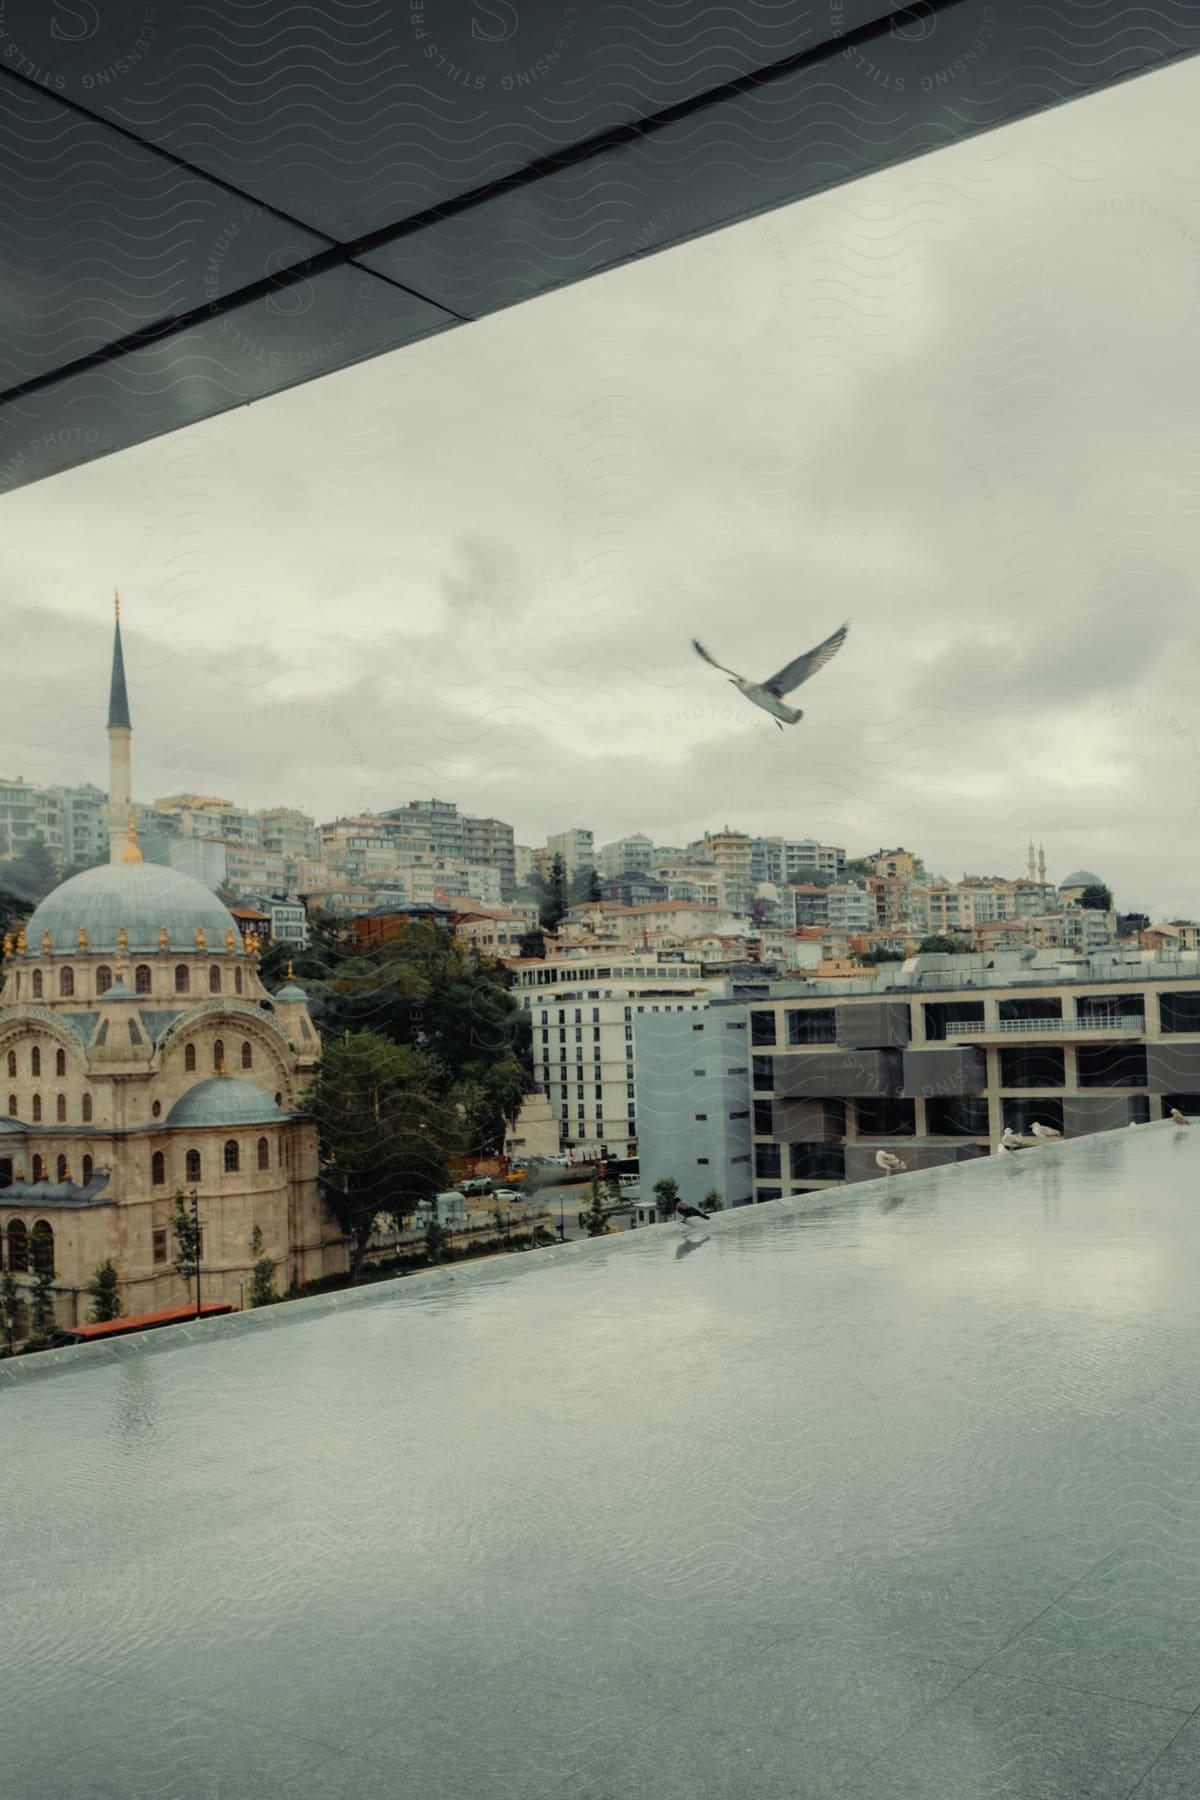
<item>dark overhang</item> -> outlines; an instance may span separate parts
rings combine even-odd
[[[675,0],[378,0],[327,0],[319,7],[217,4],[174,8],[138,0],[3,0],[0,10],[1,183],[0,492],[506,308],[542,293],[1175,61],[1200,49],[1200,9],[1085,0],[930,0],[904,8],[881,0],[708,0],[689,9]]]

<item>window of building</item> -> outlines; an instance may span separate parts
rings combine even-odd
[[[266,1137],[260,1137],[257,1143],[257,1166],[259,1170],[266,1170],[270,1169],[269,1144]]]
[[[67,1118],[67,1103],[65,1094],[60,1093],[56,1098],[56,1122],[61,1123],[65,1123]]]
[[[694,1032],[696,1031],[703,1032],[704,1028],[704,1022],[697,1022],[692,1024],[691,1028]]]
[[[156,1151],[152,1157],[152,1185],[162,1185],[165,1181],[165,1154],[161,1151]]]
[[[577,1043],[581,1041],[582,1037],[582,1028],[577,1026],[575,1030],[574,1036]]]
[[[625,1053],[627,1061],[632,1060],[633,1056],[633,1047],[631,1043],[627,1043],[625,1047]]]
[[[43,997],[43,976],[41,970],[34,970],[32,976],[32,998],[39,999]]]
[[[214,1040],[212,1053],[214,1071],[220,1074],[224,1061],[224,1047],[223,1040],[219,1039]]]
[[[239,1148],[236,1140],[229,1140],[225,1142],[223,1154],[224,1168],[226,1173],[239,1172]]]
[[[59,982],[60,996],[65,997],[73,997],[75,993],[75,979],[73,969],[67,967],[60,971]]]
[[[219,966],[213,964],[209,971],[209,987],[210,993],[215,993],[219,994],[221,991],[221,974]]]
[[[706,1070],[703,1068],[697,1068],[693,1070],[693,1077],[706,1077]]]
[[[30,1262],[34,1271],[46,1271],[54,1269],[54,1234],[50,1223],[44,1219],[36,1222],[31,1231],[29,1240]]]
[[[808,1009],[788,1009],[786,1013],[787,1039],[789,1045],[833,1044],[836,1040],[836,1016],[834,1008],[812,1008]]]
[[[65,1051],[60,1047],[56,1052],[56,1074],[61,1077],[66,1075],[66,1058]]]
[[[234,977],[235,993],[239,995],[243,993],[243,986],[242,969],[239,967],[234,970]]]
[[[185,965],[177,965],[174,972],[174,991],[178,994],[183,994],[189,992],[190,986],[189,968]]]
[[[759,1189],[756,1199],[760,1203],[780,1199],[782,1196],[782,1188],[768,1187]]]
[[[697,1113],[694,1115],[696,1122],[707,1121],[708,1116],[706,1112],[701,1113]]]
[[[36,1123],[40,1123],[42,1118],[42,1104],[40,1095],[34,1094],[32,1102],[32,1120]]]
[[[769,1057],[753,1057],[752,1062],[752,1077],[754,1090],[772,1090],[774,1085],[773,1059]]]
[[[186,1152],[185,1167],[187,1181],[194,1183],[200,1181],[202,1168],[200,1152],[196,1149],[191,1149]]]
[[[153,1252],[153,1261],[155,1265],[165,1264],[167,1260],[167,1231],[163,1229],[153,1230],[152,1238]]]
[[[731,1121],[736,1121],[744,1119],[749,1119],[750,1115],[749,1110],[741,1110],[739,1111],[730,1112],[728,1116]]]
[[[774,1045],[776,1041],[776,1019],[774,1011],[756,1010],[750,1013],[751,1040],[754,1045]]]
[[[845,1175],[845,1155],[843,1146],[816,1141],[792,1143],[789,1147],[790,1176],[792,1180],[843,1180]]]
[[[627,1005],[623,1009],[623,1016],[626,1021],[632,1020],[632,1007]]]
[[[12,1118],[16,1118],[18,1105],[16,1093],[10,1093],[8,1097],[8,1116]]]
[[[88,1123],[92,1122],[93,1114],[93,1105],[91,1093],[85,1093],[82,1098],[82,1119],[84,1123]]]
[[[855,1113],[858,1135],[865,1136],[907,1137],[915,1134],[915,1100],[889,1097],[881,1097],[855,1101]]]
[[[184,1060],[185,1071],[190,1072],[196,1070],[196,1052],[194,1044],[190,1043],[185,1045]]]
[[[241,1048],[241,1065],[243,1069],[248,1069],[252,1067],[252,1047],[249,1041],[243,1041]]]
[[[1046,1045],[1034,1045],[1027,1048],[1015,1049],[1002,1048],[1000,1052],[1000,1087],[1007,1088],[1064,1087],[1065,1081],[1064,1052],[1062,1048]]]
[[[36,1046],[31,1049],[31,1074],[35,1077],[39,1077],[41,1073],[41,1060],[40,1049]]]
[[[631,1100],[635,1098],[636,1091],[635,1086],[633,1083],[627,1085],[627,1097]]]
[[[7,1055],[7,1071],[10,1078],[15,1078],[17,1074],[17,1059],[15,1051],[10,1050]]]
[[[93,1159],[90,1154],[85,1154],[82,1159],[82,1182],[85,1186],[91,1181],[94,1171],[94,1166]]]
[[[28,1245],[27,1228],[21,1219],[12,1219],[8,1227],[8,1266],[12,1273],[28,1273]]]
[[[755,1144],[754,1151],[754,1164],[756,1179],[779,1179],[781,1175],[781,1147],[778,1143]]]
[[[138,965],[135,971],[135,993],[140,994],[150,994],[152,987],[152,979],[151,970],[148,965]]]

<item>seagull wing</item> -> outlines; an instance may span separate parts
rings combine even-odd
[[[795,659],[761,684],[763,688],[777,697],[781,697],[801,685],[827,663],[837,652],[845,640],[849,627],[847,622],[816,648]]]
[[[704,647],[698,640],[693,639],[692,644],[697,653],[712,666],[731,676],[735,676],[735,672],[720,664]]]

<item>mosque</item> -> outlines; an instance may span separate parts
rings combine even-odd
[[[241,1305],[257,1255],[275,1260],[277,1291],[347,1269],[345,1244],[319,1198],[316,1127],[297,1110],[321,1053],[303,989],[291,980],[272,995],[259,978],[255,940],[244,942],[232,916],[209,889],[178,870],[146,863],[138,847],[131,801],[131,730],[117,602],[108,720],[110,862],[64,881],[41,901],[21,932],[5,940],[0,1013],[0,1262],[19,1277],[52,1259],[58,1325],[83,1324],[90,1304],[86,1287],[98,1265],[110,1257],[118,1269],[123,1313],[130,1315],[187,1303],[194,1294],[175,1271],[174,1195],[195,1199],[201,1232],[201,1299]],[[256,1225],[262,1250],[250,1251]]]

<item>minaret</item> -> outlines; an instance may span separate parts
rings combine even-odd
[[[1043,887],[1046,883],[1046,864],[1043,846],[1039,843],[1039,880]]]
[[[1028,845],[1028,879],[1032,881],[1036,880],[1036,873],[1035,852],[1034,845],[1031,838]]]
[[[114,592],[115,627],[107,729],[110,756],[109,803],[106,809],[110,842],[110,863],[122,862],[130,842],[129,827],[131,816],[131,764],[130,753],[131,729],[119,623],[119,594]]]

